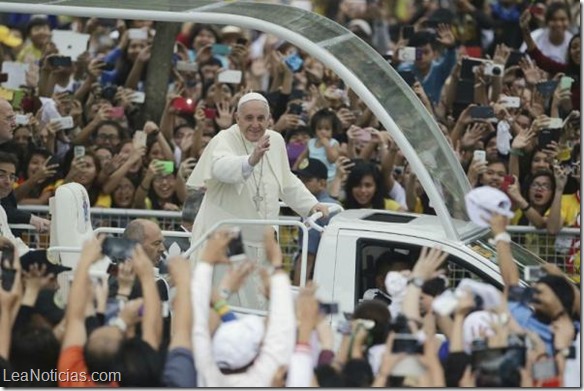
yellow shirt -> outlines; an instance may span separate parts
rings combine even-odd
[[[386,199],[388,198],[384,199],[384,208],[385,210],[398,211],[402,209],[401,205],[397,202],[391,199]]]
[[[95,207],[110,208],[112,205],[112,200],[110,195],[100,193],[98,196],[96,201],[94,205],[90,206]],[[54,190],[55,190],[64,183],[64,179],[61,179],[56,182],[54,186]]]

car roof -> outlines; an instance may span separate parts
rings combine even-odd
[[[328,227],[335,229],[356,229],[368,231],[399,233],[416,236],[426,236],[444,240],[451,241],[444,230],[442,223],[437,216],[393,211],[369,209],[354,209],[352,210],[346,210],[333,216]],[[462,242],[466,242],[480,235],[484,235],[488,230],[469,222],[453,219],[453,221],[458,231],[464,233],[461,239]]]

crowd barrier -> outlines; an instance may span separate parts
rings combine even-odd
[[[573,242],[580,240],[580,228],[565,228],[557,235],[550,235],[544,230],[538,230],[533,227],[525,226],[509,226],[508,230],[515,242],[520,244],[546,261],[557,264],[560,268],[571,274],[579,271],[579,256],[574,268],[573,256],[570,252]],[[177,212],[153,210],[123,209],[91,208],[91,216],[93,228],[104,227],[114,227],[123,228],[132,220],[136,218],[152,219],[158,223],[162,230],[173,231],[181,231],[181,212]],[[297,227],[287,227],[280,228],[280,240],[284,257],[284,264],[290,268],[299,247]],[[28,225],[11,225],[12,229],[18,231],[25,242],[33,248],[47,248],[49,244],[47,234],[39,234],[35,232],[33,227]],[[20,206],[19,209],[28,211],[44,218],[50,218],[48,206]],[[283,219],[299,220],[299,216],[279,216]]]

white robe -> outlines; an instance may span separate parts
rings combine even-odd
[[[3,207],[0,205],[0,236],[5,237],[11,241],[17,250],[20,257],[30,251],[29,247],[19,238],[15,237],[10,229],[6,213]]]
[[[259,163],[254,168],[252,174],[245,178],[243,172],[243,165],[253,150],[255,144],[246,140],[236,124],[227,129],[220,131],[210,142],[205,149],[199,161],[187,182],[187,188],[199,188],[206,187],[206,192],[194,223],[192,234],[192,244],[198,240],[218,221],[229,219],[278,219],[280,209],[279,204],[280,199],[301,216],[306,216],[318,201],[295,175],[291,172],[287,155],[285,141],[279,133],[271,130],[265,131],[270,137],[270,148]],[[248,256],[258,262],[262,261],[261,245],[264,227],[249,226],[241,228]],[[259,193],[262,199],[259,212],[253,200],[259,186]],[[191,258],[192,263],[196,262],[197,250]]]

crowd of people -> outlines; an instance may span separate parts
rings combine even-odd
[[[281,38],[237,27],[184,23],[174,41],[164,109],[159,121],[145,120],[144,105],[157,22],[149,21],[0,14],[0,46],[3,86],[0,90],[0,197],[3,209],[0,230],[5,238],[8,223],[31,223],[40,231],[48,230],[48,221],[18,210],[17,205],[47,205],[59,186],[73,181],[85,186],[92,207],[183,211],[183,225],[198,239],[218,217],[277,218],[279,198],[302,216],[319,211],[328,219],[325,203],[338,203],[346,209],[368,208],[435,214],[429,199],[395,142],[366,105],[325,65]],[[440,250],[424,250],[415,264],[391,277],[404,283],[400,307],[367,299],[355,308],[339,348],[327,317],[319,311],[315,284],[301,290],[294,308],[289,277],[273,235],[256,233],[254,252],[272,265],[257,273],[258,264],[245,263],[231,269],[213,285],[213,267],[224,262],[229,233],[217,232],[194,257],[196,266],[176,259],[168,261],[168,274],[158,269],[164,246],[157,224],[140,220],[128,224],[125,237],[141,244],[109,279],[90,279],[90,266],[101,257],[101,238],[86,243],[68,295],[77,299],[54,309],[55,276],[62,271],[32,251],[6,268],[14,271],[12,287],[0,288],[0,356],[4,367],[17,374],[34,369],[59,373],[121,373],[120,378],[72,380],[67,377],[19,384],[165,386],[504,386],[573,385],[579,378],[579,349],[574,354],[573,341],[579,341],[580,292],[552,262],[532,288],[519,288],[518,272],[511,259],[504,217],[491,219],[505,294],[481,285],[458,286],[453,311],[440,316],[431,305],[448,290]],[[515,214],[509,223],[546,229],[550,236],[525,235],[522,245],[545,258],[561,259],[561,270],[580,274],[580,240],[557,235],[564,227],[580,227],[580,10],[578,2],[497,0],[411,1],[312,1],[314,10],[342,24],[379,52],[408,84],[438,124],[473,187],[490,186],[508,194]],[[234,315],[228,304],[250,274],[263,276],[251,285],[262,287],[269,318]],[[311,231],[308,252],[308,277],[314,265],[319,236]],[[296,286],[300,277],[298,261],[290,274]],[[416,335],[413,346],[400,337]]]

